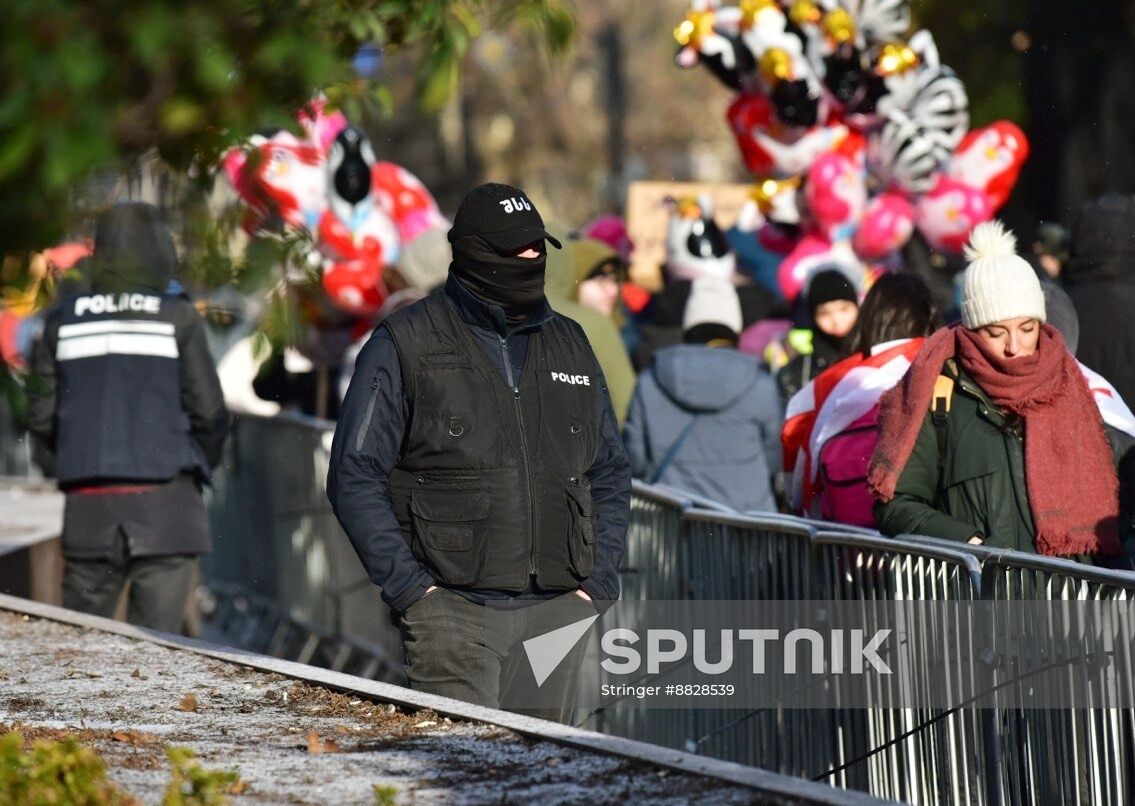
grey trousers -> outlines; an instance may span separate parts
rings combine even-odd
[[[570,722],[576,698],[580,664],[587,647],[586,637],[578,641],[546,680],[538,684],[523,642],[559,628],[598,615],[595,606],[572,592],[527,606],[501,607],[477,604],[441,587],[413,604],[399,619],[405,669],[411,688],[484,706],[502,709],[566,723]]]
[[[197,556],[177,555],[132,557],[129,553],[125,536],[120,532],[117,538],[114,557],[105,559],[84,559],[66,558],[62,592],[63,606],[69,609],[109,618],[113,617],[124,586],[129,585],[126,618],[131,624],[172,633],[184,632],[186,610],[197,560]]]

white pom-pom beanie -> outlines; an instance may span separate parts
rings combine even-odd
[[[997,220],[978,224],[973,230],[964,251],[969,264],[962,277],[962,297],[961,304],[962,324],[966,329],[973,330],[996,322],[1027,317],[1045,321],[1046,313],[1044,295],[1039,281],[1032,267],[1016,253],[1015,237]]]
[[[729,281],[718,277],[706,275],[693,281],[684,312],[683,323],[683,330],[688,331],[697,325],[708,324],[716,324],[724,326],[736,334],[740,334],[743,328],[742,313],[736,287]]]

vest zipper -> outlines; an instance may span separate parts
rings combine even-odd
[[[376,404],[379,385],[379,379],[377,376],[373,379],[371,394],[364,418],[356,437],[355,446],[355,452],[361,451],[367,434]]]
[[[529,463],[526,429],[523,414],[519,384],[515,381],[512,370],[511,359],[507,346],[507,338],[503,336],[498,336],[502,358],[505,368],[508,385],[512,388],[514,404],[519,426],[521,457],[529,499],[530,548],[528,569],[530,575],[537,575],[536,554],[535,500]]]

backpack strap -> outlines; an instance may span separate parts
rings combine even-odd
[[[935,384],[930,404],[930,409],[937,439],[938,455],[938,466],[940,473],[944,466],[947,438],[947,425],[957,374],[957,370],[954,359],[949,359],[943,367],[943,373],[936,378]]]
[[[672,444],[667,452],[656,467],[648,482],[650,484],[656,484],[668,468],[678,453],[683,444],[692,431],[694,426],[699,418],[699,413],[695,413]]]

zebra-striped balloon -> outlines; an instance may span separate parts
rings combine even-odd
[[[849,12],[855,21],[857,30],[857,45],[862,49],[870,48],[877,44],[899,40],[904,38],[911,24],[909,0],[841,0],[839,4]]]
[[[932,188],[936,174],[944,167],[968,129],[968,99],[962,82],[950,68],[943,65],[925,65],[912,73],[888,79],[889,94],[879,101],[879,110],[886,122],[880,131],[871,137],[869,157],[875,172],[882,178],[912,192],[925,192]]]

